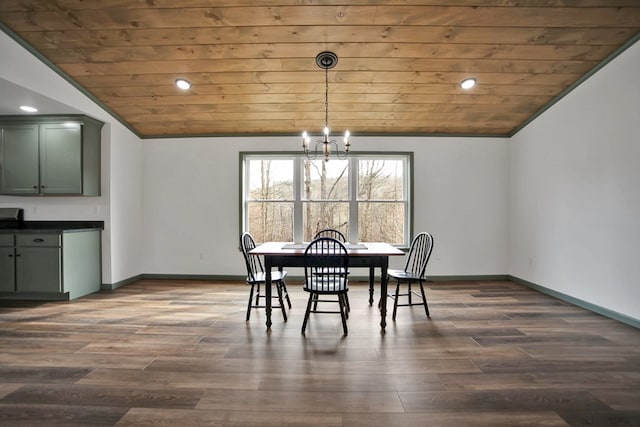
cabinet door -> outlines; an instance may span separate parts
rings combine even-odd
[[[40,128],[40,193],[45,194],[78,195],[82,194],[82,144],[81,125],[77,123],[67,124],[43,124]]]
[[[15,292],[15,259],[13,246],[9,247],[4,247],[0,246],[0,292]]]
[[[25,194],[39,194],[39,160],[38,125],[2,125],[2,134],[0,145],[0,193],[16,195]]]
[[[61,278],[60,249],[53,247],[16,247],[16,292],[61,292]]]

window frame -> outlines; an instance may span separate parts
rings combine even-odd
[[[405,200],[400,200],[405,204],[404,243],[393,245],[402,249],[408,248],[411,242],[413,226],[414,194],[414,152],[393,151],[385,152],[363,151],[350,153],[348,157],[349,162],[348,181],[348,200],[344,201],[349,203],[349,211],[350,223],[348,241],[358,241],[358,204],[362,202],[358,193],[359,184],[358,161],[372,159],[402,160],[405,168],[404,172]],[[303,203],[316,201],[303,200],[302,190],[303,172],[302,168],[303,162],[306,158],[303,152],[296,151],[241,151],[239,155],[239,222],[240,234],[248,228],[248,217],[249,169],[247,165],[247,160],[293,160],[293,200],[281,200],[266,201],[263,203],[293,202],[294,217],[293,222],[293,235],[295,241],[302,241],[304,233],[303,226]],[[384,200],[370,200],[377,203],[398,203],[398,201]]]

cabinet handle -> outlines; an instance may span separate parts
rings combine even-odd
[[[40,188],[46,188],[46,185],[41,185]]]
[[[36,189],[38,189],[38,187],[39,186],[35,185],[31,188]]]
[[[8,257],[10,257],[10,258],[14,256],[13,254],[9,254]]]
[[[36,243],[43,243],[44,241],[45,240],[41,238],[40,238],[33,239],[33,242]]]

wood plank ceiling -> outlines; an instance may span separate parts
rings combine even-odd
[[[200,135],[237,135],[298,134],[304,129],[321,131],[325,119],[325,73],[315,65],[315,56],[326,49],[334,52],[340,57],[337,66],[329,71],[329,123],[334,133],[349,128],[354,136],[368,134],[510,135],[619,48],[638,37],[640,30],[640,0],[294,0],[99,0],[1,0],[0,22],[101,102],[141,137]],[[466,77],[475,77],[479,84],[466,92],[458,84]],[[178,77],[191,81],[192,88],[182,92],[173,84]]]

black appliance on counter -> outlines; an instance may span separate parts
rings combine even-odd
[[[24,228],[24,210],[21,208],[0,208],[0,229],[7,229]]]

